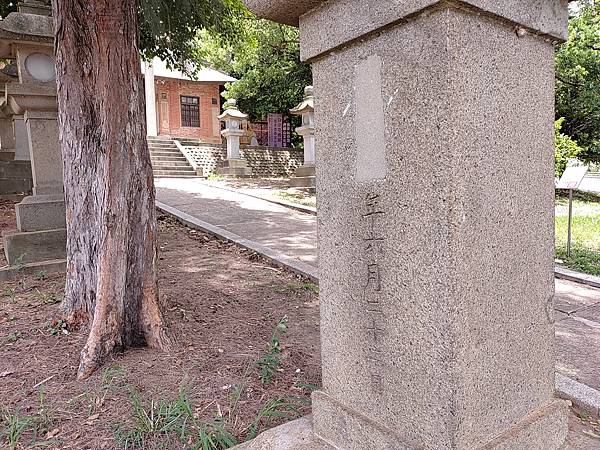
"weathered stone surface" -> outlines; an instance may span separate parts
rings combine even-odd
[[[554,384],[551,311],[553,288],[553,45],[541,37],[516,34],[512,25],[471,11],[449,7],[419,16],[361,40],[313,63],[318,129],[319,252],[322,325],[323,388],[329,397],[405,440],[426,448],[472,448],[481,446],[520,423],[526,417],[544,410],[551,403]],[[384,119],[385,169],[357,180],[358,136],[367,125],[357,126],[357,91],[362,89],[361,62],[375,55],[381,62],[380,80]],[[315,426],[330,443],[362,438],[342,421],[320,421],[321,413],[314,408]],[[549,416],[557,430],[564,429],[560,413]],[[382,286],[372,298],[365,293],[375,281]],[[367,217],[378,212],[374,227]],[[508,11],[510,2],[500,2]],[[368,238],[381,238],[378,244]]]
[[[27,194],[31,193],[32,187],[32,182],[31,178],[25,178],[21,179],[13,178],[0,178],[0,195],[11,194]]]
[[[366,34],[376,31],[380,28],[418,16],[424,10],[428,12],[453,5],[458,8],[472,9],[474,13],[500,17],[509,22],[510,27],[520,26],[531,29],[535,33],[546,34],[557,40],[567,40],[567,9],[565,0],[556,0],[540,2],[536,0],[512,0],[496,1],[476,0],[454,1],[424,0],[385,0],[376,2],[345,0],[330,0],[321,4],[319,8],[310,11],[300,18],[301,44],[301,58],[308,60]],[[332,27],[331,23],[343,23],[347,26]]]
[[[264,432],[252,441],[233,447],[236,450],[334,450],[334,448],[315,436],[312,431],[312,420],[310,416],[306,416],[284,424]]]
[[[34,263],[66,258],[66,229],[47,230],[34,232],[11,232],[4,235],[4,249],[9,265],[15,265],[19,263]]]
[[[562,446],[566,433],[565,405],[553,399],[553,132],[554,42],[566,36],[567,3],[563,0],[443,1],[415,0],[352,1],[330,0],[300,16],[302,58],[312,61],[317,110],[320,287],[323,390],[313,398],[314,431],[322,438],[340,448],[483,448],[550,449]],[[282,18],[299,10],[291,1],[273,0],[269,2],[249,1],[259,13]]]
[[[32,178],[31,165],[28,161],[8,161],[6,162],[0,162],[0,178]]]
[[[27,126],[34,184],[34,195],[56,195],[63,193],[62,168],[62,164],[60,146],[58,139],[58,125],[56,112],[36,111],[28,111],[25,115],[25,121]]]
[[[17,226],[20,231],[36,231],[66,227],[66,216],[65,203],[62,196],[50,195],[36,195],[26,197],[15,207],[16,211]]]

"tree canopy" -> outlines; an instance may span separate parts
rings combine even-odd
[[[226,72],[239,80],[235,83],[227,85],[226,98],[235,98],[241,110],[249,114],[252,120],[260,119],[270,112],[285,112],[301,101],[305,86],[312,84],[312,73],[309,65],[300,61],[298,29],[257,18],[247,10],[236,17],[236,37],[228,37],[208,29],[200,33],[197,40],[197,58],[206,61],[213,67]]]
[[[579,155],[580,160],[600,162],[600,3],[596,0],[580,0],[578,9],[569,20],[569,37],[567,42],[558,47],[556,54],[556,119],[563,117],[562,132],[576,140],[583,149]]]
[[[197,54],[196,43],[195,39],[199,30],[209,30],[213,33],[218,34],[225,43],[236,33],[236,27],[239,22],[239,16],[244,15],[245,9],[240,0],[138,0],[138,11],[140,48],[143,58],[150,60],[153,56],[161,57],[169,66],[189,70],[190,66],[186,63],[194,60]],[[17,1],[0,1],[0,18],[6,17],[9,13],[17,10]]]

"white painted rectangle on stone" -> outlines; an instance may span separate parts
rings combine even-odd
[[[384,113],[384,106],[381,87],[381,58],[377,55],[373,55],[357,64],[355,71],[355,128],[356,156],[355,160],[357,181],[367,181],[385,178],[387,172]]]

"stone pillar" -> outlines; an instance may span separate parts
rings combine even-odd
[[[240,157],[240,139],[245,133],[241,126],[243,121],[247,119],[248,115],[239,111],[237,107],[235,99],[230,99],[224,104],[225,110],[222,114],[218,116],[219,120],[225,122],[225,129],[221,131],[221,135],[226,138],[227,144],[227,158],[218,169],[218,173],[223,176],[246,177],[251,176],[252,172],[246,160]]]
[[[302,118],[302,125],[296,128],[296,132],[303,137],[304,151],[304,164],[296,169],[295,176],[289,181],[292,187],[306,188],[310,190],[314,190],[316,185],[315,164],[315,131],[313,86],[307,86],[304,91],[304,98],[302,102],[290,111],[293,115],[300,115]]]
[[[12,154],[13,157],[10,159],[14,159],[15,149],[15,139],[12,120],[9,116],[5,118],[0,118],[0,151],[4,154]]]
[[[323,389],[313,394],[314,433],[337,448],[356,449],[420,448],[555,449],[562,446],[567,430],[566,404],[554,398],[553,260],[553,196],[554,44],[566,38],[567,2],[561,0],[431,1],[338,0],[299,2],[291,0],[245,0],[258,15],[293,24],[299,19],[302,59],[311,61],[318,100],[318,219]]]
[[[20,160],[27,161],[31,160],[29,146],[29,141],[25,124],[24,115],[13,115],[13,125],[15,137],[15,160]]]
[[[148,62],[144,62],[145,66],[144,78],[145,84],[145,105],[147,128],[147,136],[158,136],[156,107],[155,82],[153,68],[152,64]]]

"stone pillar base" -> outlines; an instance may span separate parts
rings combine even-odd
[[[393,430],[382,427],[351,409],[343,406],[323,392],[316,391],[313,395],[313,415],[303,417],[263,432],[254,439],[234,447],[234,450],[333,450],[337,448],[348,450],[409,449],[426,447],[421,443],[412,441],[409,437],[397,436]],[[476,446],[480,450],[501,450],[557,449],[562,447],[568,432],[568,402],[556,399],[546,406],[528,416],[521,422],[486,443]],[[335,447],[326,441],[331,433],[344,436],[343,442],[338,441]],[[315,425],[315,421],[320,421],[323,426]],[[466,448],[456,444],[453,448]]]
[[[222,162],[222,165],[217,169],[219,176],[230,177],[239,177],[243,178],[252,176],[252,169],[248,166],[248,162],[244,159],[227,159]]]
[[[315,391],[312,396],[313,414],[313,432],[326,442],[335,442],[336,448],[353,449],[368,448],[372,450],[394,448],[425,448],[424,442],[418,442],[414,436],[401,436],[391,429],[381,425],[336,400],[322,391]],[[482,436],[476,448],[481,450],[520,449],[524,450],[535,448],[551,450],[562,448],[568,432],[568,409],[569,403],[563,400],[553,399],[549,404],[531,413],[498,436]],[[454,448],[467,448],[459,443],[461,439],[457,435]]]
[[[35,195],[24,198],[21,203],[16,205],[17,228],[23,232],[33,231],[50,230],[66,227],[65,210],[65,203],[62,195]]]
[[[31,165],[29,161],[20,161],[13,160],[9,161],[0,161],[0,195],[11,194],[31,193],[33,184],[31,169]]]
[[[315,165],[302,165],[295,170],[295,176],[290,179],[290,187],[301,188],[305,188],[313,192],[316,188]]]
[[[13,161],[15,158],[15,151],[0,150],[0,161]]]
[[[66,259],[66,228],[29,232],[10,232],[3,235],[5,254],[10,266],[22,264],[43,262],[49,260]]]

